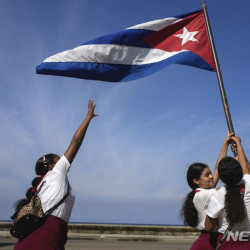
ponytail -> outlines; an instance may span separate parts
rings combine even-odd
[[[192,192],[188,193],[188,194],[185,199],[182,207],[181,214],[182,219],[183,217],[184,224],[194,228],[197,227],[198,223],[198,213],[194,205],[193,200],[195,194],[193,190]]]
[[[19,200],[14,204],[15,208],[15,212],[19,211],[22,207],[29,203],[31,199],[35,194],[37,190],[37,186],[39,185],[42,180],[44,176],[37,176],[39,177],[35,177],[32,181],[32,187],[29,188],[26,192],[26,199],[24,198]]]
[[[244,201],[243,196],[240,191],[238,186],[236,185],[227,185],[226,188],[227,192],[225,196],[225,204],[226,218],[229,223],[229,224],[233,224],[242,222],[247,215],[246,209]]]
[[[193,201],[195,193],[194,190],[199,186],[192,180],[196,179],[200,179],[200,177],[204,169],[209,167],[206,164],[197,162],[190,165],[188,170],[187,173],[187,182],[190,187],[193,191],[190,192],[186,197],[183,203],[183,205],[181,211],[181,216],[183,220],[184,224],[194,228],[197,227],[198,223],[198,213],[194,205]]]
[[[35,171],[38,176],[39,177],[35,177],[32,181],[32,187],[29,188],[26,192],[26,199],[24,198],[19,200],[14,204],[15,210],[15,212],[19,211],[22,207],[29,203],[31,199],[35,194],[37,190],[37,186],[39,185],[43,178],[49,170],[49,165],[53,163],[54,163],[54,158],[56,155],[51,153],[50,154],[42,155],[44,156],[40,157],[36,163],[35,167]]]
[[[243,176],[243,174],[242,169],[240,164],[237,160],[232,157],[227,156],[227,157],[222,158],[220,162],[219,161],[218,170],[219,177],[226,185],[226,190],[227,192],[225,196],[225,206],[226,218],[230,225],[231,224],[238,223],[242,222],[246,217],[247,219],[247,214],[243,196],[240,191],[238,186],[237,185],[241,180]]]

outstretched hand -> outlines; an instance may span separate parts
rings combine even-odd
[[[226,137],[224,143],[228,145],[232,143],[231,139],[232,137],[233,135],[234,137],[234,133],[230,133],[228,132]]]
[[[231,142],[232,140],[233,142],[236,146],[241,144],[241,138],[240,137],[235,135],[236,136],[232,136],[231,138]]]
[[[236,157],[238,153],[238,149],[237,149],[240,144],[241,144],[241,140],[240,137],[234,135],[234,136],[231,137],[231,150],[234,154]]]
[[[91,119],[97,116],[99,115],[94,113],[94,112],[96,105],[96,103],[95,105],[93,99],[90,99],[88,102],[88,112],[87,116]]]

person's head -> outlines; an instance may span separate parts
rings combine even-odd
[[[228,157],[225,157],[219,162],[218,169],[219,178],[227,185],[235,185],[239,183],[243,176],[243,174],[242,169],[240,164],[235,158],[227,156]]]
[[[193,190],[197,188],[201,188],[208,189],[214,187],[214,184],[213,177],[209,168],[206,164],[202,163],[193,163],[189,168],[187,172],[187,180],[188,184]]]
[[[48,154],[44,155],[38,159],[37,163],[36,161],[35,170],[37,175],[45,175],[48,171],[52,170],[55,165],[59,159],[60,157],[58,155],[54,154],[50,153],[52,154]]]
[[[48,171],[52,170],[57,162],[60,158],[58,155],[54,154],[46,154],[38,159],[35,166],[35,171],[38,176],[33,179],[31,185],[32,185],[26,192],[26,198],[18,200],[15,204],[15,210],[16,212],[25,205],[29,203],[31,199],[35,194],[37,191],[37,187],[41,182],[44,176]],[[13,219],[15,216],[16,215],[13,215]]]
[[[227,221],[231,224],[238,223],[242,222],[246,217],[246,209],[244,201],[244,196],[241,194],[240,189],[237,185],[241,180],[243,176],[243,174],[242,169],[240,164],[237,160],[232,157],[224,157],[219,163],[218,167],[218,171],[219,177],[226,185],[225,206],[226,217]]]
[[[200,163],[193,163],[189,168],[187,172],[187,181],[192,190],[186,197],[183,203],[182,209],[181,212],[181,216],[183,219],[184,225],[187,225],[191,227],[196,227],[198,223],[198,213],[194,205],[193,201],[195,193],[195,189],[199,187],[202,188],[212,188],[214,185],[213,178],[211,174],[211,172],[209,168],[206,164]]]

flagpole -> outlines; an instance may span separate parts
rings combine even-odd
[[[205,0],[202,0],[202,7],[204,12],[206,24],[207,29],[211,47],[215,63],[217,76],[219,86],[222,100],[225,114],[227,122],[229,133],[234,133],[234,130],[230,112],[225,91],[224,85],[219,64],[215,46],[210,24],[208,14],[206,5],[204,1]]]

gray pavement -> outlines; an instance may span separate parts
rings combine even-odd
[[[68,241],[66,245],[66,250],[81,250],[79,249],[88,250],[164,250],[168,249],[171,250],[189,250],[194,240],[198,237],[171,237],[162,241],[147,241],[119,240],[112,239],[108,240],[104,239],[94,240],[70,239]],[[0,238],[0,250],[8,250],[13,249],[16,239],[8,237],[9,238]]]

